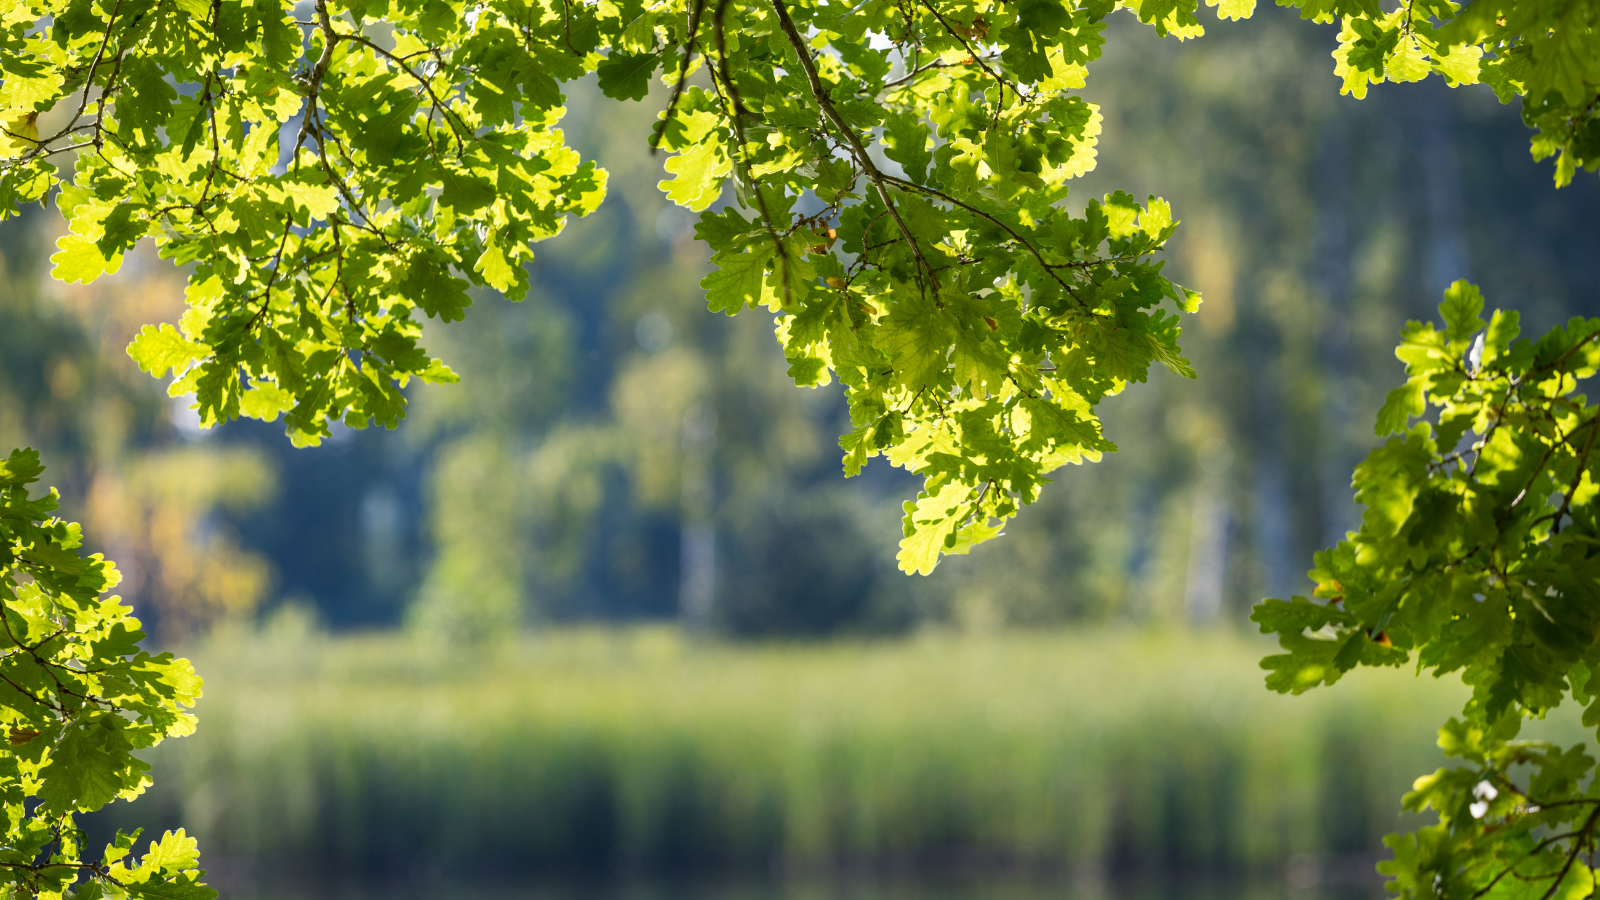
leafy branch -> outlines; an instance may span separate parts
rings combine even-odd
[[[212,900],[217,893],[201,883],[193,841],[181,831],[167,833],[137,867],[113,861],[126,857],[137,835],[120,835],[98,864],[85,857],[74,814],[93,811],[146,783],[143,766],[131,755],[135,745],[123,732],[135,725],[146,729],[137,743],[146,746],[187,732],[193,720],[185,711],[199,695],[200,683],[187,661],[138,650],[141,634],[127,607],[99,596],[117,583],[115,568],[97,556],[78,556],[75,529],[47,516],[56,506],[55,492],[34,501],[26,489],[43,471],[37,452],[17,449],[0,464],[0,617],[6,647],[0,655],[0,681],[13,689],[12,700],[0,700],[0,714],[9,724],[7,741],[0,744],[0,758],[19,779],[10,786],[26,795],[1,829],[10,860],[0,863],[0,883],[21,896],[60,895],[82,877],[78,891],[112,889],[131,900]]]
[[[860,138],[835,107],[825,84],[821,81],[809,48],[792,21],[783,0],[770,0],[779,24],[795,53],[809,85],[813,99],[831,124],[845,140],[856,164],[872,183],[887,211],[912,253],[921,271],[937,291],[935,271],[926,259],[918,241],[897,210],[887,187],[889,180],[878,168],[866,150]]]

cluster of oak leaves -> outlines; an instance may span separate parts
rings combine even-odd
[[[141,859],[133,855],[135,835],[122,834],[98,855],[88,849],[73,814],[95,811],[116,798],[132,799],[148,785],[147,766],[133,752],[193,732],[197,719],[186,711],[200,695],[201,681],[188,661],[141,651],[139,623],[115,597],[100,597],[121,579],[114,565],[97,554],[85,558],[78,552],[84,540],[78,525],[56,519],[57,492],[30,499],[29,488],[44,472],[36,451],[16,449],[0,466],[0,691],[0,709],[7,740],[0,757],[0,811],[6,832],[0,850],[0,878],[14,895],[58,898],[71,887],[76,897],[139,896],[177,900],[209,900],[217,893],[199,882],[197,843],[180,830],[152,843]]]
[[[1177,322],[1200,298],[1167,279],[1156,256],[1177,225],[1166,202],[1115,193],[1068,213],[1066,180],[1093,167],[1100,112],[1075,94],[1100,51],[1105,17],[1123,7],[1163,35],[1199,36],[1196,0],[661,0],[307,0],[290,9],[277,0],[19,0],[0,13],[0,216],[52,196],[68,220],[53,274],[82,282],[112,271],[141,238],[190,272],[182,321],[145,329],[129,352],[214,424],[242,415],[283,421],[296,444],[318,443],[333,423],[398,425],[409,379],[449,383],[456,375],[419,345],[422,318],[461,319],[477,287],[525,297],[532,246],[602,201],[606,174],[563,145],[561,84],[591,73],[610,98],[645,99],[658,72],[668,89],[650,147],[669,151],[667,197],[695,211],[715,269],[703,282],[711,310],[770,309],[797,384],[843,383],[853,427],[841,440],[848,475],[878,454],[926,479],[907,509],[901,566],[919,573],[996,535],[1060,467],[1111,452],[1094,409],[1159,364],[1187,376]],[[1475,694],[1441,741],[1467,764],[1420,780],[1406,804],[1437,811],[1440,823],[1390,839],[1392,888],[1420,897],[1588,896],[1600,801],[1587,755],[1515,740],[1518,724],[1567,698],[1589,705],[1600,668],[1594,410],[1575,389],[1600,361],[1600,321],[1575,321],[1535,342],[1517,339],[1516,314],[1497,312],[1485,326],[1476,289],[1458,283],[1442,305],[1445,331],[1412,323],[1399,350],[1410,377],[1382,409],[1378,432],[1395,435],[1355,472],[1366,514],[1360,530],[1316,559],[1317,599],[1269,600],[1253,616],[1288,652],[1265,661],[1273,689],[1301,692],[1365,663],[1460,671]],[[71,817],[143,789],[146,767],[130,754],[191,730],[199,680],[185,661],[140,652],[137,623],[113,597],[114,566],[78,553],[82,536],[27,491],[41,471],[36,454],[20,450],[0,467],[1,723],[5,728],[0,879],[25,896],[205,898],[193,840],[169,833],[136,860],[127,835],[96,857]],[[1590,0],[1477,0],[1463,13],[1449,0],[1300,0],[1303,17],[1342,24],[1335,71],[1358,97],[1375,81],[1488,82],[1504,101],[1521,97],[1536,159],[1555,155],[1557,184],[1600,164],[1600,5]],[[1222,17],[1248,17],[1253,0],[1219,0]]]

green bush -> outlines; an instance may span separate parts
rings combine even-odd
[[[1255,664],[1265,645],[1250,638],[1110,631],[968,637],[933,634],[893,643],[733,646],[697,643],[668,630],[557,632],[472,656],[450,656],[388,635],[334,639],[282,628],[263,636],[218,639],[195,655],[208,676],[202,732],[156,756],[158,788],[128,814],[182,820],[213,855],[253,860],[262,867],[353,877],[420,870],[474,877],[527,872],[800,868],[985,863],[1086,867],[1092,871],[1261,872],[1299,854],[1374,858],[1398,820],[1397,799],[1412,779],[1438,764],[1430,729],[1462,700],[1460,686],[1393,673],[1354,674],[1334,690],[1292,700],[1266,692]]]

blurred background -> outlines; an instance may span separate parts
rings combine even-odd
[[[426,345],[463,375],[460,386],[416,389],[399,431],[340,431],[320,449],[292,450],[276,423],[238,422],[207,433],[122,351],[138,327],[180,314],[182,274],[147,252],[91,287],[51,283],[45,263],[60,226],[54,210],[30,214],[0,230],[0,438],[41,449],[68,513],[127,575],[121,589],[160,645],[192,655],[207,681],[200,733],[154,753],[156,788],[97,817],[93,828],[185,826],[199,837],[213,881],[230,893],[320,897],[539,889],[555,896],[851,897],[1219,896],[1381,892],[1372,870],[1410,780],[1437,765],[1432,732],[1462,701],[1461,687],[1386,671],[1294,700],[1266,694],[1255,662],[1269,650],[1245,620],[1258,598],[1302,591],[1311,556],[1355,523],[1349,471],[1373,444],[1373,414],[1402,371],[1392,352],[1403,320],[1430,317],[1447,283],[1468,277],[1536,334],[1571,315],[1600,315],[1600,182],[1590,175],[1556,192],[1548,163],[1533,164],[1516,107],[1501,107],[1487,88],[1381,85],[1363,102],[1337,96],[1333,30],[1268,7],[1186,44],[1160,40],[1120,12],[1085,93],[1106,115],[1097,169],[1074,187],[1073,204],[1114,189],[1167,197],[1182,221],[1166,271],[1206,296],[1183,336],[1199,380],[1158,373],[1101,407],[1119,453],[1067,470],[998,540],[919,579],[896,572],[899,508],[918,483],[880,461],[846,482],[835,441],[848,422],[838,388],[795,389],[764,312],[712,316],[696,284],[708,267],[688,213],[665,202],[643,137],[664,100],[617,105],[581,83],[570,90],[567,139],[612,173],[605,205],[537,249],[534,292],[520,305],[482,292],[464,323],[430,329]]]

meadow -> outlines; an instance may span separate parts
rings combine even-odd
[[[218,636],[191,653],[207,682],[198,734],[159,748],[152,791],[95,824],[187,825],[212,864],[311,877],[367,878],[396,871],[471,881],[521,874],[1034,869],[1106,875],[1273,873],[1288,865],[1368,879],[1383,835],[1399,822],[1398,799],[1413,779],[1440,764],[1433,731],[1466,697],[1462,686],[1395,670],[1357,673],[1335,687],[1293,699],[1266,692],[1256,663],[1270,645],[1250,635],[1105,629],[981,635],[930,632],[894,642],[728,645],[666,629],[553,631],[469,653],[424,647],[394,633],[334,638],[282,619],[269,630]]]

